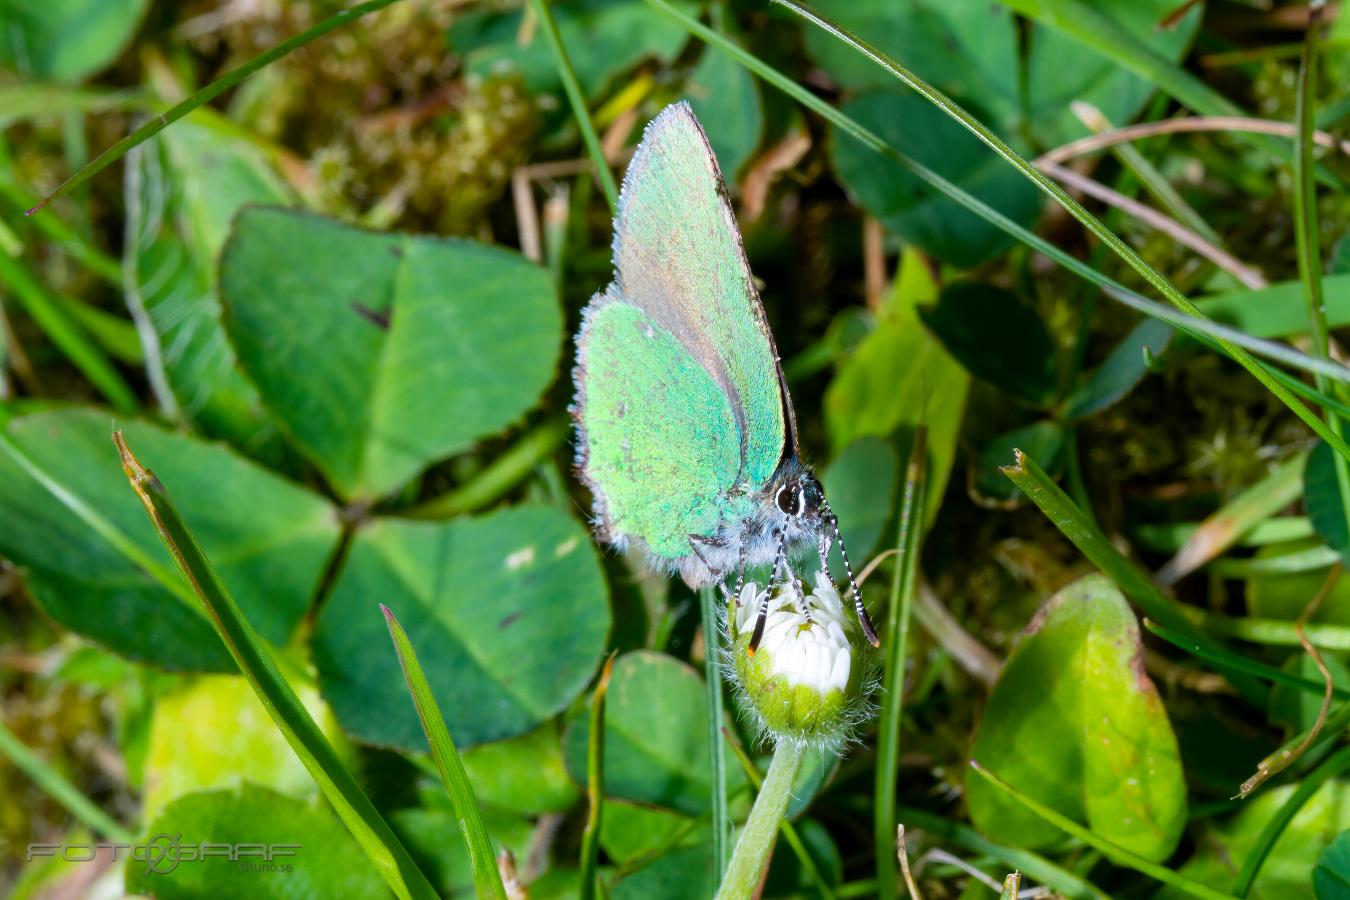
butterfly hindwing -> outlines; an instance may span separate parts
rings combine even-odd
[[[761,488],[774,472],[787,450],[795,450],[790,408],[771,334],[745,257],[741,238],[715,158],[703,130],[686,102],[667,107],[648,127],[625,175],[615,232],[614,255],[619,293],[677,338],[726,394],[739,435],[740,485],[752,491]]]
[[[597,516],[603,537],[614,542],[639,537],[654,556],[673,561],[690,553],[688,535],[711,535],[730,512],[727,492],[735,483],[740,467],[740,439],[730,404],[720,385],[683,345],[644,310],[629,303],[613,287],[594,298],[587,309],[578,342],[576,414],[579,422],[579,469],[595,495]]]

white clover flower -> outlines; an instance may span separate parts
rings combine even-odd
[[[741,698],[765,732],[777,738],[788,737],[838,749],[865,711],[860,700],[860,670],[847,629],[851,627],[835,587],[824,572],[816,574],[814,589],[804,597],[806,616],[793,584],[778,585],[769,601],[766,625],[757,649],[752,654],[748,645],[766,591],[753,583],[745,585],[737,604],[730,609],[732,667]]]

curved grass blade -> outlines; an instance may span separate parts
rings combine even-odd
[[[0,755],[8,759],[14,767],[25,774],[47,794],[58,802],[79,821],[96,833],[115,842],[128,843],[135,838],[131,832],[113,819],[54,768],[39,757],[0,721]]]
[[[892,581],[884,641],[886,650],[881,711],[878,734],[874,797],[874,837],[879,895],[883,898],[896,896],[896,857],[894,845],[897,824],[895,814],[903,702],[904,672],[912,600],[917,579],[926,481],[926,429],[921,426],[916,432],[910,455],[901,506],[897,542],[899,555]]]
[[[1157,582],[1170,586],[1224,552],[1249,530],[1300,497],[1303,492],[1303,471],[1306,461],[1306,453],[1300,453],[1283,462],[1262,479],[1244,490],[1205,519],[1179,550],[1157,573]]]
[[[1008,783],[972,759],[969,765],[978,775],[1019,803],[1069,834],[1092,847],[1112,861],[1135,870],[1161,883],[1203,900],[1231,900],[1230,896],[1194,881],[1104,839],[1072,819],[1046,806]]]
[[[380,603],[408,687],[438,770],[449,795],[468,850],[475,889],[478,897],[505,900],[506,894],[496,862],[492,843],[481,817],[473,789],[456,748],[409,639],[392,611]]]
[[[1325,689],[1325,683],[1290,673],[1270,665],[1228,651],[1220,652],[1215,649],[1198,645],[1193,639],[1166,628],[1146,618],[1142,624],[1147,630],[1176,647],[1217,667],[1254,676],[1270,682],[1321,695]],[[1333,696],[1343,699],[1350,699],[1350,689],[1333,687]]]
[[[118,412],[134,412],[139,405],[134,392],[103,352],[67,315],[39,282],[18,260],[0,251],[0,285],[7,287],[10,294],[18,299],[28,314],[57,347],[112,405]]]
[[[341,11],[233,69],[165,112],[156,116],[86,164],[25,214],[32,216],[58,198],[68,193],[123,156],[131,149],[164,129],[195,109],[209,102],[256,72],[300,47],[339,27],[392,4],[400,0],[370,0],[364,3]]]
[[[598,890],[596,871],[602,820],[604,789],[604,716],[605,700],[617,649],[606,660],[594,692],[588,728],[587,775],[587,790],[588,810],[582,838],[580,865],[579,900],[589,900],[603,893]]]
[[[196,595],[223,642],[285,738],[395,894],[404,900],[419,900],[437,897],[433,887],[337,755],[279,670],[263,639],[256,633],[214,571],[160,481],[135,458],[120,432],[113,434],[127,477],[184,579]]]
[[[1029,456],[1019,450],[1014,450],[1016,465],[1003,467],[1003,471],[1083,554],[1116,584],[1131,602],[1147,616],[1216,653],[1228,652],[1193,623],[1180,606],[1165,596],[1149,576],[1128,560]],[[1243,677],[1234,680],[1235,685],[1249,698],[1265,703],[1266,689],[1254,679]]]
[[[1269,369],[1244,354],[1240,360],[1233,349],[1240,347],[1303,369],[1326,368],[1325,363],[1278,344],[1258,340],[1200,316],[1181,313],[1143,297],[1077,259],[1012,220],[892,146],[797,83],[664,0],[645,0],[703,41],[713,45],[787,95],[818,114],[877,153],[906,168],[928,185],[1073,273],[1098,286],[1112,299],[1173,325],[1210,348],[1238,360],[1320,436],[1326,439],[1327,428]],[[1350,446],[1334,437],[1329,441],[1340,452],[1350,454]]]
[[[1060,205],[1184,314],[1199,319],[1205,318],[1200,310],[1124,241],[1092,215],[1055,182],[1020,156],[1004,141],[947,96],[880,51],[794,0],[772,0],[857,50],[928,100],[972,133]],[[1226,338],[1215,338],[1224,352],[1254,375],[1269,391],[1280,399],[1321,438],[1336,448],[1339,455],[1350,461],[1350,447],[1335,430],[1329,428],[1243,348]]]
[[[531,5],[554,55],[555,65],[561,80],[583,140],[612,213],[617,213],[619,192],[590,116],[585,97],[580,87],[547,0],[531,0]]]
[[[1304,779],[1264,826],[1255,844],[1248,853],[1232,891],[1239,898],[1246,898],[1255,880],[1272,849],[1294,817],[1307,802],[1325,783],[1350,769],[1350,747],[1343,747],[1323,762]]]

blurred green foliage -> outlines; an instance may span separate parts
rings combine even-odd
[[[242,874],[235,863],[183,863],[172,873],[23,859],[28,841],[90,840],[61,807],[0,758],[0,885],[20,896],[103,887],[165,896],[383,896],[386,886],[277,732],[189,592],[128,488],[108,436],[118,427],[164,483],[225,583],[299,694],[438,890],[467,896],[474,882],[454,811],[438,782],[377,603],[398,613],[459,748],[490,833],[534,898],[575,895],[586,806],[588,695],[607,648],[620,650],[608,691],[600,875],[612,897],[708,897],[714,888],[698,598],[591,542],[567,446],[523,439],[558,426],[570,400],[571,340],[582,304],[610,279],[611,214],[592,179],[555,61],[527,3],[403,0],[302,47],[166,130],[32,219],[21,213],[105,147],[227,71],[344,8],[339,0],[0,0],[0,423],[12,445],[155,564],[136,565],[9,453],[0,454],[0,716],[16,738],[138,836],[302,843],[289,874]],[[910,860],[926,897],[984,897],[1016,866],[1067,896],[1180,896],[1074,840],[964,770],[971,756],[1024,793],[1193,882],[1227,893],[1257,846],[1270,847],[1250,896],[1341,898],[1350,879],[1344,773],[1337,771],[1271,836],[1262,833],[1336,755],[1313,750],[1240,805],[1228,800],[1263,757],[1319,722],[1321,694],[1273,685],[1240,695],[1206,663],[1139,631],[1136,613],[999,471],[1025,450],[1136,564],[1156,570],[1195,533],[1208,542],[1197,572],[1174,585],[1178,607],[1235,652],[1318,683],[1323,674],[1297,643],[1292,624],[1328,584],[1312,622],[1329,671],[1343,684],[1350,645],[1350,578],[1326,578],[1350,540],[1329,451],[1237,366],[1110,300],[763,83],[642,0],[555,0],[552,8],[594,121],[617,170],[648,119],[674,99],[690,99],[721,162],[794,396],[804,455],[818,464],[856,566],[889,549],[915,426],[929,427],[928,519],[901,725],[900,805],[933,826],[907,829]],[[1230,2],[823,0],[816,7],[932,82],[1030,158],[1092,133],[1070,106],[1086,101],[1116,127],[1229,111],[1292,122],[1306,9]],[[1298,342],[1308,327],[1296,265],[1288,143],[1218,127],[1130,144],[1229,252],[1270,284],[1256,290],[1136,215],[1092,200],[1107,224],[1211,315],[1252,335]],[[1009,218],[1135,290],[1143,284],[960,125],[841,42],[758,0],[674,3]],[[789,808],[809,859],[831,891],[877,893],[871,835],[873,732],[842,759],[811,759]],[[1318,211],[1330,327],[1350,326],[1350,169],[1340,148],[1322,148]],[[1316,123],[1335,139],[1350,137],[1350,14],[1325,27]],[[1236,531],[1206,517],[1311,448],[1299,501]],[[1068,164],[1123,196],[1156,207],[1148,173],[1127,155],[1097,150]],[[785,843],[772,859],[765,896],[813,896],[820,891]],[[864,592],[877,620],[892,565],[887,556]],[[744,818],[753,790],[733,764],[731,814]],[[434,501],[452,490],[479,499],[447,518]],[[741,719],[727,717],[729,739],[754,747]]]

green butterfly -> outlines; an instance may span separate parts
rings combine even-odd
[[[594,523],[599,538],[617,547],[639,546],[654,567],[681,575],[692,588],[719,584],[734,571],[738,596],[748,567],[772,564],[771,586],[787,582],[799,593],[790,555],[801,546],[814,546],[824,568],[833,542],[843,546],[836,519],[813,472],[800,459],[794,413],[772,335],[754,284],[718,165],[703,129],[686,102],[670,106],[648,125],[623,181],[612,253],[617,277],[584,309],[574,373],[578,471],[594,497]],[[842,553],[858,617],[868,641],[879,645],[847,558]],[[749,647],[758,646],[767,613],[767,593]]]

